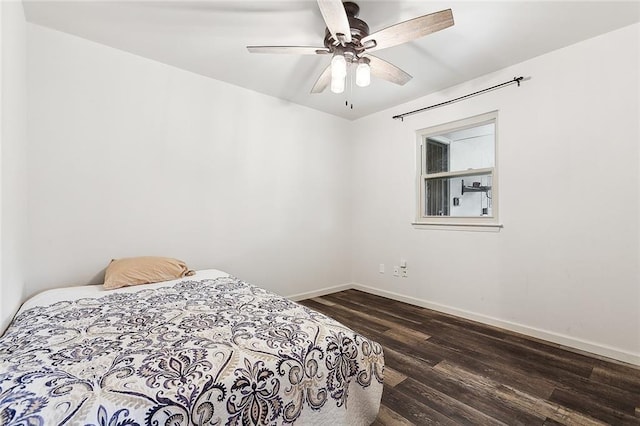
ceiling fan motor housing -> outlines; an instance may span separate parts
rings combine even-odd
[[[353,2],[345,2],[343,3],[350,27],[352,41],[344,45],[345,55],[345,59],[350,60],[357,60],[357,57],[364,49],[360,42],[361,39],[369,35],[369,26],[362,20],[356,17],[360,10],[359,6]],[[341,45],[340,41],[335,39],[327,28],[325,31],[324,45],[331,50],[332,54],[336,47]]]

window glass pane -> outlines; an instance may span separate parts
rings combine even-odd
[[[426,137],[426,174],[433,173],[494,167],[495,159],[495,123],[490,123],[433,136]]]
[[[449,144],[440,142],[438,140],[431,138],[427,138],[426,143],[426,151],[427,173],[436,173],[449,171]]]
[[[484,175],[477,175],[430,179],[425,179],[425,216],[479,217],[493,215],[492,208],[492,175],[486,174]]]
[[[425,216],[449,216],[449,207],[450,203],[449,198],[449,179],[428,179],[425,184],[426,192],[426,203],[425,207],[426,211]]]

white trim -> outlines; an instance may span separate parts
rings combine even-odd
[[[457,131],[479,126],[484,123],[488,124],[497,118],[498,110],[488,112],[457,120],[449,121],[449,122],[416,130],[424,137],[436,136],[443,133],[449,133],[453,131]]]
[[[339,291],[353,289],[422,307],[445,313],[523,334],[530,337],[540,339],[548,343],[557,344],[570,351],[580,353],[585,353],[589,356],[599,356],[635,365],[640,367],[640,353],[634,353],[606,345],[528,326],[492,317],[413,297],[353,282],[350,283],[297,295],[302,297],[294,300],[317,297]]]
[[[477,175],[490,175],[494,174],[494,167],[488,167],[490,168],[468,169],[469,170],[453,171],[443,172],[427,174],[423,174],[422,178],[427,180],[432,179],[436,179],[448,177],[474,176]]]
[[[292,295],[285,297],[294,301],[298,301],[322,296],[354,288],[353,283],[348,283],[316,290]]]
[[[491,232],[498,232],[503,228],[503,224],[495,223],[473,223],[451,222],[446,223],[438,222],[413,222],[412,226],[417,229],[445,230],[446,231],[468,231]]]

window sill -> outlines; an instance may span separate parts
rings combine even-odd
[[[413,222],[412,225],[415,229],[438,230],[455,231],[464,231],[487,232],[499,232],[503,225],[496,223],[475,223],[453,222]]]

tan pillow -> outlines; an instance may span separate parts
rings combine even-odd
[[[150,257],[137,257],[117,259],[112,259],[106,270],[104,285],[104,289],[114,289],[129,286],[166,281],[175,279],[186,276],[192,275],[196,272],[189,270],[183,261],[171,258]]]

